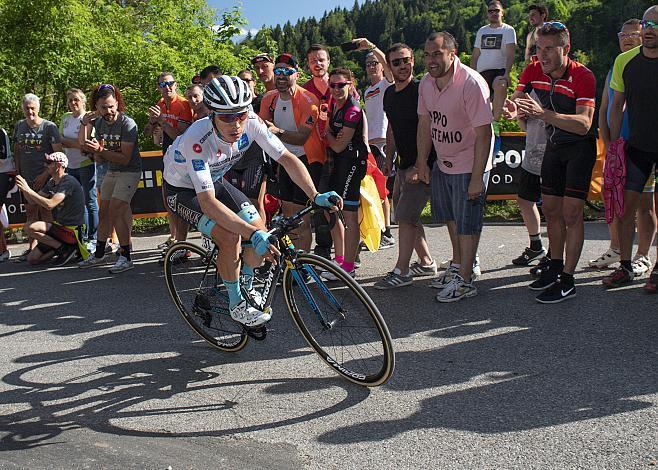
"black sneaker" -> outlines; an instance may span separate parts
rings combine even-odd
[[[551,270],[548,269],[541,271],[539,278],[532,282],[528,287],[530,289],[536,291],[542,291],[549,288],[555,284],[559,277],[559,273]]]
[[[528,247],[526,247],[522,254],[518,257],[512,260],[512,264],[518,266],[526,266],[536,260],[539,260],[546,255],[546,249],[542,248],[541,250],[535,251]]]
[[[77,245],[63,245],[60,249],[57,255],[51,263],[52,266],[57,267],[63,266],[69,262],[73,258],[77,252]]]
[[[540,277],[542,271],[549,269],[550,263],[550,258],[547,256],[543,256],[545,257],[541,258],[537,266],[532,267],[529,272],[530,272],[530,276],[534,279],[536,279]]]
[[[547,289],[536,297],[536,300],[540,303],[547,304],[558,303],[576,296],[575,287],[574,285],[564,285],[559,279],[553,283],[551,287]]]

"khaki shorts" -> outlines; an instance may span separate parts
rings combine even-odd
[[[420,221],[422,212],[430,198],[431,193],[429,185],[421,182],[417,183],[411,183],[406,181],[407,176],[414,168],[404,169],[405,170],[398,169],[395,178],[393,193],[393,201],[395,209],[395,219],[399,222],[403,222],[417,225]]]
[[[141,179],[141,172],[127,172],[109,171],[105,177],[101,189],[101,200],[107,201],[111,199],[117,199],[125,202],[130,203],[137,189],[139,182]]]

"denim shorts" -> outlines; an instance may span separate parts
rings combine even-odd
[[[483,179],[485,190],[480,196],[473,200],[468,200],[468,187],[472,174],[449,174],[442,172],[436,164],[432,171],[431,184],[431,206],[433,218],[439,223],[455,222],[458,235],[473,235],[481,233],[483,224],[484,209],[486,200],[486,191],[489,179],[489,172],[483,173]]]

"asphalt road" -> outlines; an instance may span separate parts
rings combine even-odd
[[[137,268],[113,277],[104,267],[85,271],[72,266],[45,270],[12,262],[0,264],[0,468],[96,469],[317,468],[588,468],[655,468],[658,450],[658,297],[643,294],[641,280],[629,287],[606,293],[599,283],[605,272],[578,270],[576,298],[558,305],[539,305],[527,287],[528,271],[508,264],[528,244],[522,226],[488,224],[483,232],[480,255],[484,273],[477,297],[451,304],[436,304],[427,279],[394,291],[377,291],[371,285],[395,264],[396,249],[365,255],[357,276],[378,304],[395,340],[397,366],[390,383],[375,389],[362,388],[337,377],[308,348],[279,301],[266,342],[252,342],[238,354],[221,353],[200,342],[179,316],[168,296],[154,247],[165,237],[140,237],[135,240]],[[605,225],[588,223],[583,260],[595,257],[607,247]],[[427,229],[434,255],[441,260],[451,257],[446,228]]]

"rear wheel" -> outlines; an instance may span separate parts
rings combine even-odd
[[[300,254],[297,259],[294,269],[286,268],[283,279],[283,288],[287,305],[293,320],[308,343],[324,361],[336,372],[351,381],[361,385],[377,386],[386,382],[393,373],[395,360],[391,337],[386,324],[375,304],[362,287],[344,271],[334,264],[321,257],[311,254]],[[323,280],[319,275],[321,271],[328,271],[334,274],[339,280],[330,282]],[[295,278],[295,270],[311,280],[300,286]]]
[[[170,247],[166,253],[164,263],[165,277],[168,290],[174,303],[185,320],[196,333],[213,346],[224,351],[231,352],[239,351],[246,345],[248,338],[242,326],[230,318],[228,295],[216,268],[214,261],[209,259],[210,254],[199,246],[186,242],[179,242]]]

